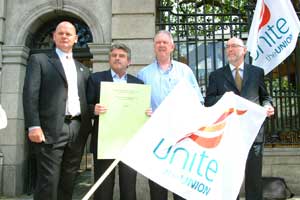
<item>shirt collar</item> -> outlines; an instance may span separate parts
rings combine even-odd
[[[73,58],[73,53],[72,52],[68,53],[66,53],[62,51],[58,48],[56,48],[56,52],[61,60],[61,58],[65,58],[68,57]]]
[[[170,65],[168,69],[165,71],[163,71],[160,67],[159,63],[158,63],[157,59],[155,60],[157,67],[157,68],[160,72],[164,73],[168,73],[172,70],[173,66],[173,60],[171,59]]]
[[[120,76],[111,69],[110,71],[111,71],[112,78],[114,79],[118,79],[127,81],[127,71],[122,77],[118,77]]]
[[[242,63],[241,64],[238,68],[239,68],[239,70],[243,71],[244,69],[244,62]],[[237,68],[231,64],[229,64],[231,71],[233,71]]]

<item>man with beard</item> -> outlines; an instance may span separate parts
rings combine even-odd
[[[266,110],[267,116],[272,116],[274,113],[274,109],[272,106],[272,100],[267,91],[264,81],[264,69],[244,63],[244,58],[247,50],[241,39],[234,37],[227,41],[226,48],[226,52],[229,64],[222,68],[218,69],[210,74],[209,79],[209,84],[206,92],[205,105],[210,106],[214,105],[224,94],[226,92],[232,92],[257,104],[264,106]],[[245,190],[246,200],[263,200],[262,191],[262,162],[264,139],[264,132],[262,126],[252,146],[248,155],[245,172]]]

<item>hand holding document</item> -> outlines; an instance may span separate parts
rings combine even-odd
[[[151,91],[150,86],[139,84],[130,84],[107,82],[101,82],[100,101],[100,105],[105,105],[107,111],[99,116],[98,150],[98,159],[115,159],[133,135],[141,128],[148,118],[146,111],[150,106],[150,93]]]
[[[97,115],[104,114],[107,110],[106,106],[102,105],[98,103],[97,105],[96,103],[94,110],[94,114]]]

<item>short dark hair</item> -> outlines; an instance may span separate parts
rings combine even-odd
[[[128,60],[131,60],[131,51],[129,47],[122,43],[114,43],[116,44],[112,44],[110,48],[110,51],[109,56],[113,50],[116,49],[120,49],[124,50],[127,54]]]

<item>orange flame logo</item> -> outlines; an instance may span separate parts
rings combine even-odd
[[[193,132],[186,135],[177,142],[178,143],[184,140],[189,138],[200,146],[204,147],[205,148],[215,148],[220,142],[222,138],[224,132],[222,131],[225,127],[227,118],[233,113],[235,113],[238,115],[242,115],[248,111],[246,110],[240,110],[232,108],[230,108],[222,114],[212,125],[200,127],[196,132]],[[214,133],[216,132],[221,132],[218,136],[212,137],[207,137],[201,136],[198,134],[202,133],[206,133],[211,134],[209,133]]]
[[[265,4],[263,0],[262,8],[260,14],[260,18],[261,20],[259,26],[258,31],[269,22],[271,16],[270,11],[266,4]]]

